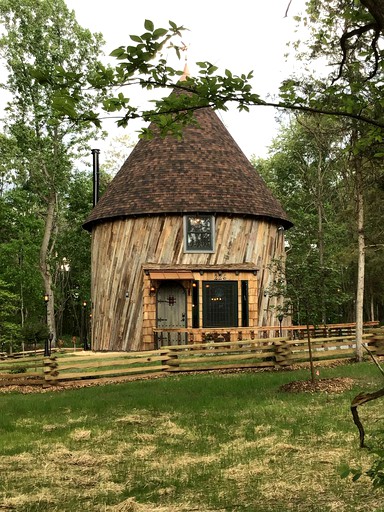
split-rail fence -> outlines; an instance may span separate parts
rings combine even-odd
[[[21,385],[36,385],[48,386],[78,381],[117,381],[137,378],[163,376],[181,372],[196,372],[220,370],[254,369],[284,369],[298,363],[307,363],[309,359],[308,339],[290,339],[286,337],[247,339],[239,341],[213,341],[183,345],[164,346],[157,350],[140,352],[102,352],[80,351],[76,352],[60,351],[53,352],[49,358],[39,354],[29,354],[22,358],[15,359],[8,357],[0,362],[0,386]],[[312,357],[315,362],[355,358],[355,335],[344,335],[340,336],[311,338]],[[375,334],[371,333],[365,334],[363,342],[368,351],[377,356],[384,356],[384,333],[378,330]]]

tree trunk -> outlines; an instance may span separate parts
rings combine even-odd
[[[323,210],[322,205],[320,199],[317,206],[318,227],[317,240],[318,238],[319,259],[319,263],[321,272],[324,272],[324,237],[323,214]],[[322,299],[321,304],[321,320],[324,325],[327,323],[327,309],[325,303],[325,299],[324,278],[321,282],[321,295]]]
[[[377,29],[384,33],[384,0],[360,0],[362,5],[364,5],[368,10],[377,23]]]
[[[306,315],[307,339],[309,354],[310,369],[311,377],[311,382],[314,383],[316,379],[315,374],[313,358],[311,341],[310,332],[309,319],[308,310],[307,308]]]
[[[56,196],[54,192],[51,192],[48,199],[47,210],[45,221],[44,235],[40,251],[40,271],[43,279],[45,292],[48,298],[46,306],[46,312],[47,318],[46,318],[49,334],[52,339],[52,345],[55,346],[56,338],[56,330],[54,304],[54,293],[52,283],[51,267],[49,262],[51,249],[52,236],[54,228],[54,221],[56,205]]]
[[[370,309],[370,319],[372,322],[375,321],[375,307],[373,294],[373,292],[371,296]]]
[[[356,303],[356,356],[358,361],[362,361],[363,357],[362,339],[363,331],[363,317],[364,295],[365,258],[365,247],[364,224],[364,203],[362,179],[361,159],[355,159],[356,194],[357,204],[357,223],[358,245],[358,271],[357,280]]]

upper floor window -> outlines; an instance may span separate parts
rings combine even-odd
[[[214,238],[215,228],[214,217],[211,215],[186,215],[184,218],[184,244],[185,252],[208,253],[214,252],[214,245],[215,241]]]

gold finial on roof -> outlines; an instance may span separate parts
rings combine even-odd
[[[189,46],[183,42],[180,48],[181,51],[185,52],[185,63],[183,73],[179,80],[181,81],[185,81],[189,76],[190,78],[190,74],[187,61],[188,60],[188,56],[187,53]]]

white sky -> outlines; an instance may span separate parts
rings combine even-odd
[[[77,20],[83,27],[88,28],[93,32],[101,32],[106,42],[104,53],[108,54],[118,46],[131,44],[129,34],[139,35],[144,32],[144,20],[149,19],[154,22],[156,28],[161,27],[167,28],[169,19],[190,29],[181,40],[189,45],[188,56],[188,63],[191,75],[198,73],[198,68],[193,64],[198,61],[208,61],[219,67],[219,72],[227,68],[236,74],[246,73],[253,70],[255,77],[253,81],[254,92],[264,95],[277,93],[278,83],[292,71],[292,64],[286,64],[284,56],[287,51],[286,43],[290,40],[296,40],[294,16],[304,9],[305,0],[292,0],[288,16],[284,17],[290,0],[240,0],[230,3],[214,0],[196,0],[192,2],[169,0],[66,0],[67,6],[75,11]],[[267,153],[267,148],[276,134],[275,110],[269,107],[254,107],[250,113],[240,113],[233,107],[229,113],[218,113],[229,131],[248,158],[254,155],[264,157]],[[138,125],[122,130],[114,127],[113,123],[108,122],[104,125],[112,137],[128,131],[134,141],[137,136]],[[96,140],[94,147],[99,147],[103,152],[107,144]],[[183,67],[185,63],[172,61],[172,65]],[[126,96],[131,97],[129,92],[125,91]]]

